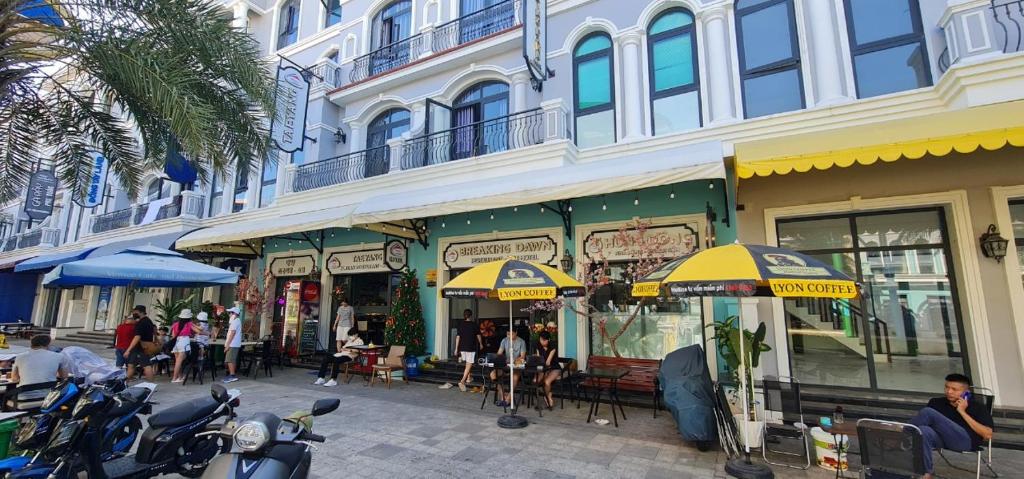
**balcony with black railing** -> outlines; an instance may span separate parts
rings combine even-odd
[[[991,9],[997,26],[996,31],[997,42],[1004,53],[1010,53],[1024,51],[1024,0],[992,0]]]
[[[134,208],[128,208],[94,216],[91,228],[92,233],[100,233],[128,227],[132,223]]]
[[[341,67],[333,61],[328,59],[324,59],[309,68],[313,76],[311,79],[311,87],[316,88],[322,86],[328,89],[336,88],[342,85],[342,76]]]
[[[168,202],[159,200],[99,215],[93,217],[91,232],[95,234],[129,227],[135,225],[142,225],[166,219],[182,216],[182,201],[183,195],[176,195]],[[192,195],[202,199],[202,195]]]
[[[457,160],[522,148],[543,143],[545,135],[544,111],[540,108],[473,123],[409,139],[403,146],[401,158],[401,169],[405,170]]]
[[[452,50],[457,47],[507,30],[521,24],[521,0],[507,0],[502,2],[466,15],[428,31],[388,44],[355,59],[349,72],[349,83],[356,83],[395,70],[436,53]]]
[[[390,148],[386,145],[296,166],[293,182],[292,191],[298,192],[340,184],[386,174],[390,169]]]
[[[147,224],[156,221],[180,216],[181,212],[181,196],[175,196],[170,203],[165,204],[152,202],[138,206],[135,213],[133,225]]]
[[[955,65],[987,60],[1001,53],[1010,54],[1024,51],[1024,0],[990,0],[989,5],[975,5],[965,8],[958,4],[948,6],[939,26],[943,29],[946,45],[936,60],[939,71],[944,73]]]

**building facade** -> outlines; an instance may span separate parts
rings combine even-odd
[[[931,391],[948,371],[968,372],[1004,406],[1024,406],[1024,289],[1021,261],[1024,185],[1021,160],[1024,71],[1017,2],[885,0],[547,0],[547,80],[536,85],[523,59],[523,23],[537,0],[270,0],[224,2],[239,28],[247,28],[260,43],[270,67],[295,65],[306,69],[311,83],[303,150],[275,154],[248,175],[216,175],[209,184],[180,186],[155,175],[144,184],[145,198],[127,198],[114,189],[98,212],[65,207],[46,225],[12,226],[0,264],[104,252],[84,250],[118,241],[146,241],[174,248],[213,264],[241,268],[272,300],[260,331],[307,350],[331,344],[333,312],[343,298],[355,307],[361,330],[379,335],[396,285],[394,260],[418,271],[430,352],[450,356],[454,325],[466,308],[500,332],[509,319],[508,304],[441,299],[437,287],[478,262],[512,256],[559,266],[595,259],[590,244],[611,243],[615,231],[634,218],[646,219],[675,255],[736,240],[779,245],[819,255],[865,284],[864,299],[852,302],[690,300],[661,302],[645,310],[618,345],[622,355],[657,358],[678,347],[705,342],[708,323],[742,312],[749,326],[763,320],[772,332],[761,373],[792,375],[811,385],[878,391]],[[64,329],[110,329],[112,321],[97,321],[103,297],[118,316],[128,304],[184,296],[187,291],[50,291],[36,287],[32,318],[37,324]],[[562,310],[553,314],[563,355],[579,358],[610,353],[594,322]],[[636,251],[612,247],[606,251],[614,282],[599,294],[600,319],[612,327],[629,316],[625,267]],[[978,239],[991,223],[1011,243],[1005,259],[983,258]],[[201,297],[221,305],[239,298],[237,290],[208,288]],[[516,303],[511,315],[526,324],[539,319]],[[37,286],[40,271],[8,274]],[[32,234],[54,239],[33,246]]]

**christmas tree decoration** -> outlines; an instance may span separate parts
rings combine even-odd
[[[425,353],[426,343],[426,333],[419,293],[419,284],[414,270],[402,272],[399,286],[394,296],[391,311],[385,323],[385,341],[390,345],[406,345],[406,354],[418,356]]]

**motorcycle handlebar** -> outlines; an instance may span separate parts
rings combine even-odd
[[[321,443],[325,442],[326,438],[324,436],[316,434],[309,432],[303,432],[302,439],[317,442],[321,442]]]

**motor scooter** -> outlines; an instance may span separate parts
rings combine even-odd
[[[315,402],[310,412],[282,419],[274,414],[265,412],[255,414],[239,424],[229,424],[217,432],[209,432],[203,434],[218,434],[232,443],[230,452],[216,457],[207,468],[202,479],[305,479],[309,475],[314,447],[311,442],[325,442],[325,437],[312,433],[312,417],[327,414],[339,408],[340,400],[336,398],[325,398]]]

